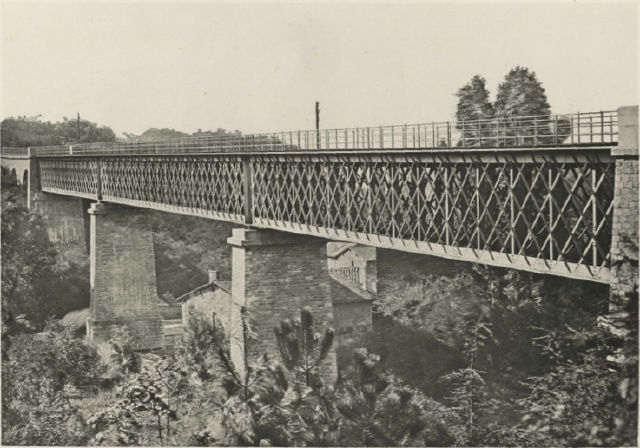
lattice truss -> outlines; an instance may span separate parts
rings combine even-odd
[[[43,191],[62,193],[66,193],[89,198],[97,198],[98,188],[98,161],[94,158],[75,158],[73,159],[43,159],[39,161],[40,181],[40,185]]]
[[[42,190],[47,191],[181,213],[200,215],[242,223],[248,217],[255,225],[339,239],[357,240],[366,244],[384,239],[384,245],[404,250],[419,246],[416,252],[456,254],[463,259],[490,262],[487,257],[502,256],[501,261],[493,264],[527,268],[530,258],[545,264],[536,271],[555,270],[551,265],[565,264],[565,274],[576,272],[576,266],[587,268],[577,277],[605,279],[598,269],[609,267],[612,218],[614,166],[607,150],[596,149],[535,151],[522,149],[510,151],[436,151],[416,153],[276,154],[226,155],[222,154],[74,157],[40,159],[39,165]]]
[[[157,156],[109,157],[102,159],[102,195],[104,200],[165,210],[217,216],[241,222],[244,212],[243,181],[243,165],[239,158],[213,155],[195,156]]]
[[[214,155],[195,156],[112,156],[86,159],[75,157],[40,161],[41,187],[45,191],[97,198],[112,202],[163,210],[204,215],[240,222],[244,219],[243,166],[240,158]]]
[[[298,223],[313,228],[335,229],[414,242],[422,242],[444,246],[548,260],[556,260],[598,267],[608,267],[611,232],[614,167],[607,157],[586,152],[558,155],[544,153],[532,156],[515,153],[499,155],[475,155],[458,152],[438,155],[369,157],[309,157],[257,156],[253,161],[253,216],[260,222],[280,221]]]

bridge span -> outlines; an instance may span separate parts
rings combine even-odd
[[[630,238],[637,243],[638,211],[638,109],[636,105],[608,112],[538,117],[518,117],[457,123],[443,123],[230,136],[222,138],[193,138],[161,142],[86,144],[20,149],[3,149],[3,166],[16,157],[30,160],[32,191],[228,221],[244,226],[344,241],[604,283],[619,284],[617,263],[622,256],[621,240]]]

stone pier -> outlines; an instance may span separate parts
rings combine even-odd
[[[269,230],[239,228],[234,230],[228,242],[232,247],[232,295],[231,328],[232,358],[242,369],[242,348],[236,342],[242,334],[240,311],[242,307],[246,307],[256,338],[254,349],[249,352],[249,358],[266,353],[275,359],[280,360],[274,329],[282,320],[298,318],[302,307],[309,307],[313,315],[317,332],[323,333],[326,328],[333,325],[333,308],[326,256],[326,240]],[[321,374],[332,381],[337,377],[336,350],[332,349],[321,367]]]
[[[612,149],[612,155],[616,160],[611,254],[611,311],[617,311],[628,299],[628,294],[633,292],[638,284],[639,207],[638,203],[640,198],[638,185],[639,167],[638,116],[638,106],[618,108],[619,136],[619,145]]]
[[[112,336],[115,329],[126,326],[135,346],[139,350],[153,349],[162,347],[162,322],[158,305],[154,250],[152,232],[143,210],[103,203],[93,203],[89,209],[90,221],[90,272],[91,294],[90,317],[87,322],[87,334],[90,342],[95,343],[108,340]]]
[[[638,296],[638,265],[639,235],[638,230],[640,213],[638,204],[640,196],[638,182],[639,173],[638,106],[618,108],[619,142],[617,147],[612,148],[612,155],[615,159],[615,178],[611,251],[611,267],[609,315],[601,317],[600,321],[616,336],[624,341],[631,330],[628,320],[631,304],[637,306]],[[618,364],[625,364],[634,360],[627,360],[621,349],[618,353],[611,355],[608,359]]]

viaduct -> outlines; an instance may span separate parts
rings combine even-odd
[[[266,352],[277,350],[272,328],[285,318],[294,317],[302,306],[310,307],[317,321],[329,326],[333,320],[326,259],[326,239],[342,241],[610,284],[610,317],[621,318],[623,306],[638,283],[638,106],[630,106],[615,111],[548,116],[517,117],[457,123],[442,122],[412,125],[320,130],[137,143],[103,143],[27,148],[2,148],[2,166],[16,171],[17,180],[28,183],[28,203],[48,219],[51,237],[62,241],[80,237],[88,220],[91,298],[88,338],[93,342],[107,339],[116,326],[127,325],[140,348],[158,348],[162,339],[157,299],[153,241],[144,208],[237,223],[228,241],[232,254],[232,328],[239,328],[240,308],[245,305],[254,318],[259,341]],[[325,367],[335,370],[335,355]]]

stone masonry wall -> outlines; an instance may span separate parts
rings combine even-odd
[[[616,160],[616,172],[613,217],[613,232],[611,251],[611,264],[612,268],[611,283],[611,299],[612,311],[615,311],[624,299],[626,294],[632,292],[638,283],[638,243],[639,209],[638,205],[639,197],[638,179],[639,173],[639,165],[638,160]]]
[[[610,312],[616,313],[621,311],[638,284],[639,207],[638,203],[640,199],[638,186],[639,166],[639,127],[638,106],[628,106],[617,109],[618,118],[619,138],[618,146],[612,148],[611,154],[616,160],[613,215],[611,250],[610,305]]]
[[[94,342],[108,339],[117,327],[126,326],[138,349],[150,349],[162,347],[162,324],[158,306],[153,239],[151,230],[145,218],[144,211],[134,208],[100,204],[93,204],[89,212],[91,219],[90,260],[91,268],[91,332]]]
[[[228,240],[232,247],[232,305],[231,314],[232,340],[240,327],[240,306],[247,306],[257,341],[252,356],[266,353],[279,360],[279,352],[274,332],[274,328],[280,325],[281,320],[298,318],[302,307],[309,307],[314,317],[317,332],[322,332],[333,323],[333,308],[326,257],[326,243],[322,240],[270,231],[241,229],[234,229],[234,236]],[[333,348],[321,368],[322,373],[335,380],[337,374],[335,350]],[[240,355],[236,349],[235,359]],[[262,239],[265,234],[270,238]]]
[[[50,240],[59,244],[65,247],[75,246],[81,249],[86,253],[87,249],[85,230],[87,226],[85,222],[88,218],[84,210],[84,204],[83,199],[79,198],[39,192],[36,196],[34,200],[36,210],[44,219],[47,224],[47,231]]]

